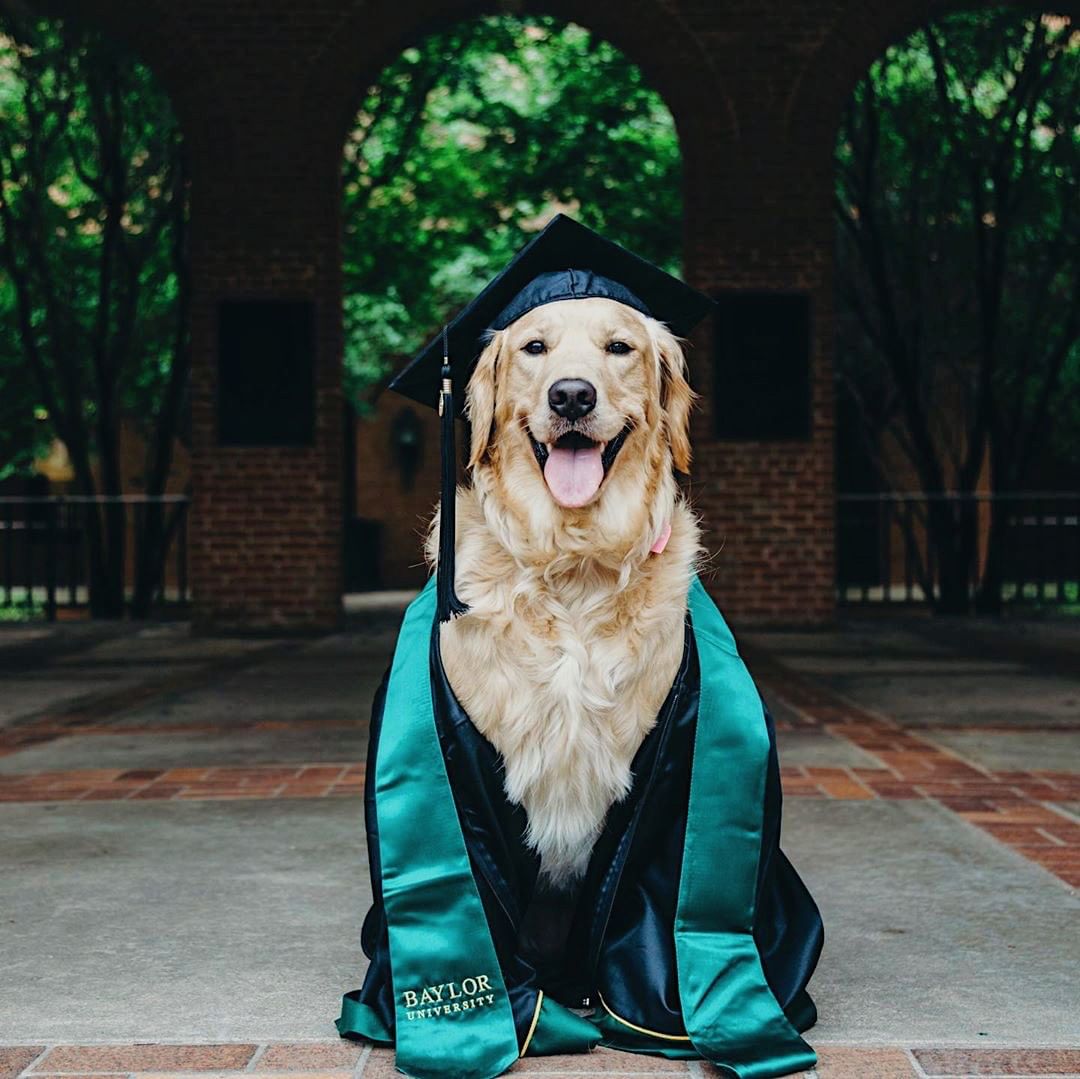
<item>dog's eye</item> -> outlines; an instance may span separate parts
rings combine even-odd
[[[606,352],[617,355],[625,355],[633,351],[632,347],[625,342],[616,340],[609,343],[606,348]]]
[[[544,342],[540,340],[532,340],[524,346],[523,351],[531,355],[539,355],[546,352],[546,346]]]

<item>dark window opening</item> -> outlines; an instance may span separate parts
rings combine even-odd
[[[315,412],[315,322],[313,301],[251,300],[226,300],[219,304],[217,417],[219,444],[235,446],[308,446],[313,444]]]
[[[714,342],[714,400],[715,436],[721,440],[756,441],[808,440],[811,433],[810,369],[811,347],[810,297],[804,293],[731,291],[717,294]]]

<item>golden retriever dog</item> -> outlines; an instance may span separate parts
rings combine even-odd
[[[672,469],[689,471],[689,416],[694,400],[680,343],[663,324],[613,300],[592,297],[554,302],[536,308],[489,338],[467,386],[466,407],[471,427],[470,486],[456,489],[456,591],[470,611],[441,626],[439,643],[448,681],[479,731],[495,746],[505,762],[505,792],[528,815],[527,841],[541,856],[541,880],[553,889],[570,890],[583,873],[609,807],[630,790],[632,757],[653,725],[680,666],[688,587],[702,557],[698,520],[683,498]],[[437,564],[439,510],[435,512],[425,546],[427,562]]]

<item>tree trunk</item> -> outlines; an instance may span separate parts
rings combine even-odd
[[[965,498],[957,501],[937,499],[931,501],[928,519],[928,542],[931,546],[930,559],[935,568],[938,591],[933,607],[936,613],[961,615],[971,611],[971,592],[970,583],[973,579],[977,553],[976,517],[973,502]]]
[[[122,618],[124,614],[124,556],[126,548],[125,523],[125,506],[118,501],[103,504],[88,504],[86,516],[89,541],[89,577],[90,609],[93,618],[112,619]]]
[[[163,502],[151,501],[141,506],[137,517],[138,525],[136,532],[136,567],[131,613],[134,618],[147,618],[151,612],[158,584],[163,578],[163,567],[167,546]]]
[[[998,616],[1003,612],[1002,591],[1006,569],[1008,524],[1011,508],[1016,504],[995,497],[990,504],[990,523],[988,533],[985,570],[976,599],[976,609],[979,613]],[[996,421],[991,428],[990,449],[991,471],[995,493],[1006,493],[1022,480],[1022,472],[1018,477],[1015,448],[1006,439],[1000,423]]]
[[[990,502],[990,523],[988,533],[986,563],[976,600],[977,613],[997,616],[1002,613],[1003,605],[1002,593],[1006,564],[1006,548],[1009,512],[1009,506],[1004,500],[996,499]]]
[[[186,211],[187,163],[182,146],[178,147],[173,164],[172,225],[173,229],[171,253],[178,284],[178,293],[171,367],[148,452],[148,464],[146,493],[153,500],[164,495],[173,458],[173,446],[179,432],[186,399],[191,358],[188,330],[190,303],[190,279],[187,242],[188,234]],[[178,519],[179,509],[166,525],[164,506],[160,501],[149,501],[136,519],[136,565],[132,611],[133,617],[144,618],[149,615],[158,583],[164,579],[163,566]]]

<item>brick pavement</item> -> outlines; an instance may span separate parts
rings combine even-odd
[[[106,801],[156,799],[191,799],[195,800],[301,798],[360,795],[363,791],[363,766],[355,763],[312,763],[293,766],[257,765],[242,767],[222,767],[45,772],[0,777],[0,802]]]
[[[164,769],[94,769],[0,775],[0,802],[104,800],[235,797],[240,798],[322,797],[361,794],[364,786],[364,767],[356,762],[314,762],[285,766],[272,764],[237,767],[191,767]],[[1072,773],[1043,771],[983,772],[943,780],[937,772],[932,780],[898,776],[893,769],[800,765],[781,768],[785,797],[854,800],[932,798],[953,810],[980,822],[985,811],[998,810],[985,820],[1000,823],[998,806],[1011,806],[1020,799],[1070,803],[1080,801],[1080,777]],[[1026,808],[1014,820],[1024,823],[1039,819],[1052,824],[1064,844],[1071,833],[1057,824],[1071,820],[1051,812],[1041,816]],[[996,836],[1007,841],[1007,832]]]
[[[294,1079],[391,1079],[396,1075],[391,1052],[342,1041],[301,1043],[52,1045],[0,1046],[0,1079],[42,1079],[59,1076],[147,1078],[195,1075],[227,1078],[254,1074],[266,1079],[281,1075]],[[978,1076],[1070,1076],[1080,1071],[1080,1049],[951,1049],[910,1047],[870,1048],[871,1047],[819,1046],[817,1069],[802,1075],[826,1079],[967,1079]],[[600,1048],[588,1055],[522,1060],[511,1068],[509,1074],[575,1076],[594,1075],[642,1077],[680,1075],[702,1079],[722,1074],[711,1066],[621,1053]]]
[[[1073,887],[1080,887],[1080,822],[1057,809],[1056,803],[1080,803],[1080,773],[1039,770],[989,771],[901,727],[892,718],[855,704],[817,679],[798,673],[771,654],[743,648],[764,695],[783,702],[799,728],[821,729],[848,742],[876,758],[883,768],[803,768],[804,775],[784,775],[784,794],[846,798],[930,798],[1030,860],[1035,861]]]
[[[157,670],[152,676],[136,684],[104,689],[78,697],[61,708],[23,714],[6,727],[0,727],[0,756],[52,741],[76,731],[98,733],[115,731],[117,720],[143,706],[171,695],[178,695],[212,684],[248,667],[295,650],[296,642],[282,641],[253,642],[241,651],[226,650],[221,656],[209,655],[190,668],[170,669],[167,659],[155,659]],[[62,651],[52,655],[46,652],[44,665],[64,655]],[[160,725],[146,728],[147,733],[163,733]],[[203,725],[208,734],[218,728],[212,725]],[[259,729],[259,720],[252,720],[252,728]],[[132,646],[133,656],[138,654]]]
[[[136,684],[109,686],[52,708],[26,712],[0,731],[0,753],[9,767],[0,775],[0,803],[37,812],[66,803],[157,802],[169,813],[168,803],[290,803],[293,807],[362,797],[364,773],[359,754],[329,757],[335,744],[294,761],[275,758],[275,737],[357,730],[367,715],[357,696],[323,708],[354,680],[370,680],[378,665],[364,652],[363,674],[346,675],[341,683],[310,681],[311,702],[276,697],[277,686],[258,693],[264,674],[271,679],[280,666],[314,654],[311,644],[294,641],[257,644],[249,650],[180,667],[146,665],[150,676]],[[933,728],[908,729],[895,716],[839,692],[824,675],[805,671],[779,648],[763,649],[756,641],[742,644],[753,672],[777,718],[785,795],[800,802],[886,808],[924,802],[954,822],[959,840],[968,828],[1046,869],[1074,888],[1080,883],[1080,774],[1061,768],[993,768],[934,741]],[[391,1055],[335,1040],[302,1042],[221,1041],[211,1044],[121,1043],[114,1038],[98,1044],[0,1044],[0,1078],[60,1076],[274,1075],[388,1078],[394,1074]],[[1080,1076],[1080,1048],[921,1044],[915,1040],[883,1044],[822,1043],[811,1037],[820,1055],[817,1079],[992,1076]],[[96,767],[95,748],[119,739],[151,748],[140,756],[152,758],[177,735],[198,736],[211,762],[216,742],[239,731],[257,733],[255,756],[241,765],[220,763],[149,766]],[[708,1066],[598,1051],[586,1057],[542,1058],[520,1062],[513,1071],[541,1075],[715,1075]],[[83,746],[86,767],[48,768],[49,746]],[[785,736],[814,739],[825,755],[805,762],[785,752]],[[1036,730],[998,719],[980,729]],[[34,767],[19,766],[25,752],[46,753]],[[207,702],[205,710],[179,707],[194,697]],[[20,1033],[0,1026],[0,1043]],[[297,678],[310,679],[308,668],[297,669]],[[70,749],[66,763],[82,763]],[[1056,731],[1074,729],[1057,719]],[[850,1025],[842,1033],[858,1041]],[[837,1015],[836,999],[826,1004]]]
[[[766,698],[783,703],[790,719],[778,723],[779,729],[820,729],[855,746],[875,758],[881,767],[784,766],[782,773],[785,796],[847,800],[932,799],[1075,887],[1080,886],[1080,822],[1057,809],[1057,803],[1080,803],[1080,774],[1045,770],[988,771],[897,725],[891,718],[857,705],[818,680],[795,671],[768,652],[743,648]],[[158,769],[89,769],[0,776],[0,803],[85,801],[301,798],[360,795],[363,790],[363,768],[355,762],[309,762],[287,767],[269,763],[249,766]],[[91,698],[58,714],[43,714],[0,734],[0,753],[10,753],[74,733],[116,733],[115,721],[158,697],[184,692],[286,650],[288,646],[278,644]],[[198,730],[210,735],[222,728],[211,724],[172,726],[124,727],[124,733],[160,736],[176,730]],[[290,724],[255,718],[241,725],[231,720],[229,729],[283,730]],[[350,721],[324,720],[295,727],[341,728]]]

